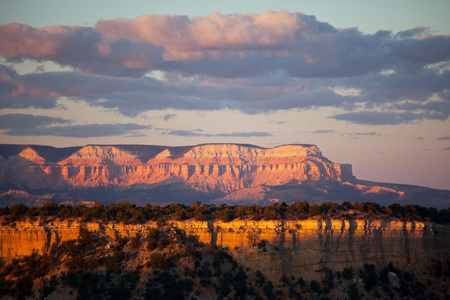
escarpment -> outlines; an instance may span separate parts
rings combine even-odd
[[[358,219],[354,220],[336,219],[325,220],[315,219],[308,219],[300,221],[269,221],[235,220],[230,222],[185,220],[186,221],[169,221],[166,226],[176,227],[191,235],[198,236],[200,241],[229,248],[235,258],[243,265],[254,270],[260,270],[269,277],[292,276],[300,276],[309,280],[315,279],[322,270],[327,269],[340,272],[345,267],[361,268],[365,264],[385,265],[391,262],[404,270],[418,274],[429,268],[433,260],[450,259],[450,225],[419,222],[401,222],[396,219],[380,220]],[[5,260],[29,255],[34,251],[41,253],[48,251],[52,243],[59,244],[67,240],[78,238],[80,222],[67,220],[61,221],[56,220],[43,224],[36,221],[17,222],[13,225],[0,226],[0,257]],[[144,236],[148,227],[156,227],[155,222],[133,225],[117,223],[90,222],[84,224],[88,230],[98,235],[113,239],[117,236],[133,237],[137,232]]]
[[[205,144],[193,146],[112,145],[90,145],[82,147],[56,148],[47,146],[27,145],[0,145],[0,206],[7,206],[18,203],[25,203],[30,206],[39,206],[49,201],[77,203],[81,201],[101,202],[105,204],[132,200],[141,205],[151,204],[178,203],[189,204],[197,200],[207,203],[249,204],[254,203],[265,205],[277,201],[289,203],[306,200],[312,203],[320,203],[326,201],[376,202],[386,206],[392,203],[409,203],[444,208],[450,206],[450,192],[423,187],[373,182],[357,179],[352,175],[352,165],[335,163],[324,157],[317,146],[306,144],[285,145],[269,148],[240,144]],[[23,190],[30,196],[16,197],[11,196]]]
[[[67,155],[45,155],[49,149],[35,146],[20,146],[3,145],[2,156],[0,160],[0,181],[2,185],[26,189],[47,189],[106,186],[118,186],[124,187],[140,184],[151,185],[175,178],[202,192],[217,191],[225,193],[257,185],[277,185],[302,182],[306,180],[332,180],[343,181],[353,178],[350,165],[335,164],[323,157],[317,146],[311,145],[288,145],[267,149],[254,146],[230,144],[210,144],[186,147],[139,146],[87,146],[80,148],[73,148],[74,152],[67,156],[68,151],[63,148],[59,151]],[[52,148],[53,152],[58,152],[56,148]]]

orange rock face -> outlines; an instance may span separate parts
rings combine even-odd
[[[136,154],[124,147],[112,146],[86,146],[65,158],[54,161],[46,160],[31,147],[25,149],[17,155],[0,160],[2,180],[9,180],[24,188],[51,188],[107,186],[130,186],[134,184],[156,184],[172,178],[183,180],[194,188],[200,191],[218,191],[227,193],[244,188],[262,185],[280,185],[290,183],[299,183],[306,180],[329,179],[343,181],[353,178],[350,165],[334,164],[324,157],[316,145],[288,145],[267,149],[253,146],[230,144],[211,144],[190,147],[183,153],[171,153],[170,146],[153,155],[148,159],[144,159],[142,153]]]
[[[255,270],[260,270],[268,277],[279,278],[281,274],[287,276],[301,276],[307,280],[317,279],[323,269],[328,268],[334,271],[342,271],[344,267],[362,268],[366,262],[382,266],[392,262],[395,266],[407,271],[419,274],[429,269],[433,259],[450,259],[450,226],[431,223],[415,222],[401,222],[397,220],[376,220],[360,219],[352,220],[334,219],[325,221],[316,219],[310,219],[301,221],[267,221],[235,220],[231,222],[211,221],[202,222],[193,220],[179,221],[170,221],[169,226],[174,226],[192,235],[198,236],[200,241],[214,244],[229,248],[237,260],[245,266]],[[80,224],[75,221],[55,221],[45,224],[29,222],[16,222],[15,227],[0,226],[0,257],[6,260],[32,254],[33,250],[43,253],[48,250],[52,243],[58,244],[66,240],[77,238]],[[131,237],[138,233],[145,237],[147,228],[157,226],[154,222],[137,225],[126,225],[115,223],[103,224],[92,222],[84,225],[93,233],[113,239],[117,235]]]

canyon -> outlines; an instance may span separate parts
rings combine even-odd
[[[386,265],[392,263],[403,270],[419,275],[430,269],[435,260],[449,259],[450,255],[450,225],[413,221],[400,221],[394,218],[386,219],[378,219],[358,218],[353,220],[341,219],[324,219],[313,219],[290,221],[258,221],[237,219],[230,222],[185,220],[186,221],[169,221],[166,226],[180,229],[188,234],[196,236],[203,242],[228,248],[238,262],[244,266],[253,270],[260,270],[269,278],[280,278],[280,276],[301,276],[308,281],[323,276],[322,272],[327,269],[338,271],[350,266],[356,269],[362,268],[364,264]],[[74,219],[61,221],[57,219],[44,223],[28,220],[0,227],[0,257],[5,260],[22,257],[35,251],[41,254],[47,251],[54,242],[56,246],[65,241],[78,238],[80,223]],[[99,237],[103,236],[112,241],[116,236],[131,237],[138,233],[145,237],[147,228],[157,226],[155,222],[133,225],[125,225],[121,223],[104,223],[100,221],[85,223],[86,228]]]
[[[179,178],[201,191],[215,191],[228,192],[256,185],[267,184],[274,185],[285,184],[293,180],[299,182],[307,180],[334,179],[339,181],[352,178],[350,165],[335,164],[324,158],[316,146],[308,145],[289,145],[268,149],[230,144],[200,145],[184,150],[182,154],[177,155],[178,149],[167,148],[146,160],[125,146],[89,146],[83,147],[65,159],[55,161],[47,160],[40,155],[38,150],[30,146],[2,161],[2,183],[7,180],[28,189],[60,187],[127,186],[135,184],[153,184],[162,182],[171,178]]]
[[[75,203],[128,201],[141,205],[147,203],[162,204],[174,202],[189,204],[198,199],[205,203],[268,204],[280,201],[290,202],[307,200],[316,203],[326,201],[375,201],[385,205],[389,203],[416,203],[438,207],[448,207],[450,203],[450,191],[441,191],[422,187],[371,182],[356,179],[353,175],[351,164],[334,163],[325,157],[316,145],[286,145],[270,148],[239,144],[202,144],[204,145],[174,147],[143,145],[90,145],[82,147],[57,148],[37,145],[0,145],[0,205],[5,206],[21,202],[31,206],[53,201],[60,203]]]

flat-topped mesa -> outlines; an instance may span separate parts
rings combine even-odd
[[[183,158],[201,160],[200,159],[221,161],[227,159],[232,162],[236,161],[250,163],[256,163],[260,160],[266,158],[292,158],[312,156],[322,157],[322,154],[316,145],[285,145],[267,149],[253,146],[233,144],[208,144],[206,145],[200,145],[193,148],[185,154],[184,153]]]
[[[15,182],[26,188],[86,187],[105,186],[130,186],[134,184],[153,184],[163,182],[172,178],[183,180],[194,189],[205,192],[218,191],[227,193],[256,185],[280,185],[290,183],[299,183],[306,180],[334,180],[343,181],[353,177],[351,173],[351,166],[333,163],[324,157],[316,145],[284,145],[272,148],[264,148],[250,145],[234,144],[205,144],[194,146],[179,147],[111,145],[105,146],[91,145],[76,149],[71,153],[64,152],[65,156],[57,154],[58,148],[52,148],[53,154],[42,148],[36,153],[37,146],[31,146],[12,156],[1,167],[5,175],[3,181]],[[47,162],[43,157],[51,157]]]

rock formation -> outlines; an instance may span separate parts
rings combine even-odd
[[[316,279],[320,271],[326,268],[339,272],[345,267],[361,268],[366,262],[378,265],[386,265],[390,262],[401,269],[418,274],[429,268],[433,259],[448,259],[450,255],[450,226],[423,222],[401,222],[395,219],[381,220],[357,219],[353,220],[335,219],[327,220],[309,219],[301,221],[265,221],[235,220],[231,222],[209,221],[202,222],[193,220],[181,221],[170,221],[169,225],[182,229],[188,234],[198,236],[200,241],[228,247],[239,262],[254,270],[260,270],[270,278],[271,273],[278,279],[281,274],[287,276],[301,276],[308,280]],[[0,226],[0,257],[7,260],[28,255],[35,251],[42,253],[48,250],[52,243],[58,244],[64,241],[78,238],[80,222],[66,221],[54,221],[44,224],[37,222],[18,222],[13,226]],[[137,225],[125,225],[118,223],[103,224],[98,222],[84,224],[91,231],[99,235],[114,239],[116,235],[130,237],[138,233],[145,237],[147,227],[156,227],[154,222]]]
[[[205,145],[174,147],[134,145],[89,145],[84,147],[56,148],[46,146],[24,145],[0,145],[0,192],[6,193],[10,190],[24,190],[31,194],[60,193],[69,197],[83,197],[90,201],[113,201],[123,198],[133,198],[144,202],[179,202],[190,204],[193,200],[250,203],[256,201],[267,203],[280,200],[290,202],[300,200],[308,200],[313,202],[349,200],[356,201],[402,202],[415,203],[429,199],[436,201],[445,201],[434,206],[444,206],[450,204],[450,192],[425,196],[431,189],[418,188],[413,191],[419,196],[412,198],[405,194],[407,186],[384,186],[378,183],[360,182],[353,177],[351,164],[334,163],[324,157],[316,145],[285,145],[272,148],[264,148],[250,145],[234,144],[203,144]],[[8,205],[13,202],[4,203],[0,194],[0,205]]]
[[[182,179],[196,189],[205,192],[216,190],[227,193],[232,191],[257,185],[281,185],[290,182],[301,182],[307,180],[329,179],[341,181],[353,178],[350,165],[335,164],[323,157],[316,145],[289,145],[268,149],[251,146],[228,144],[212,144],[192,147],[182,155],[174,155],[169,146],[146,161],[131,151],[125,146],[85,146],[66,158],[55,161],[47,161],[30,145],[17,154],[3,159],[1,166],[3,184],[8,180],[24,188],[40,189],[44,188],[63,187],[126,186],[137,184],[155,184],[174,177]]]

